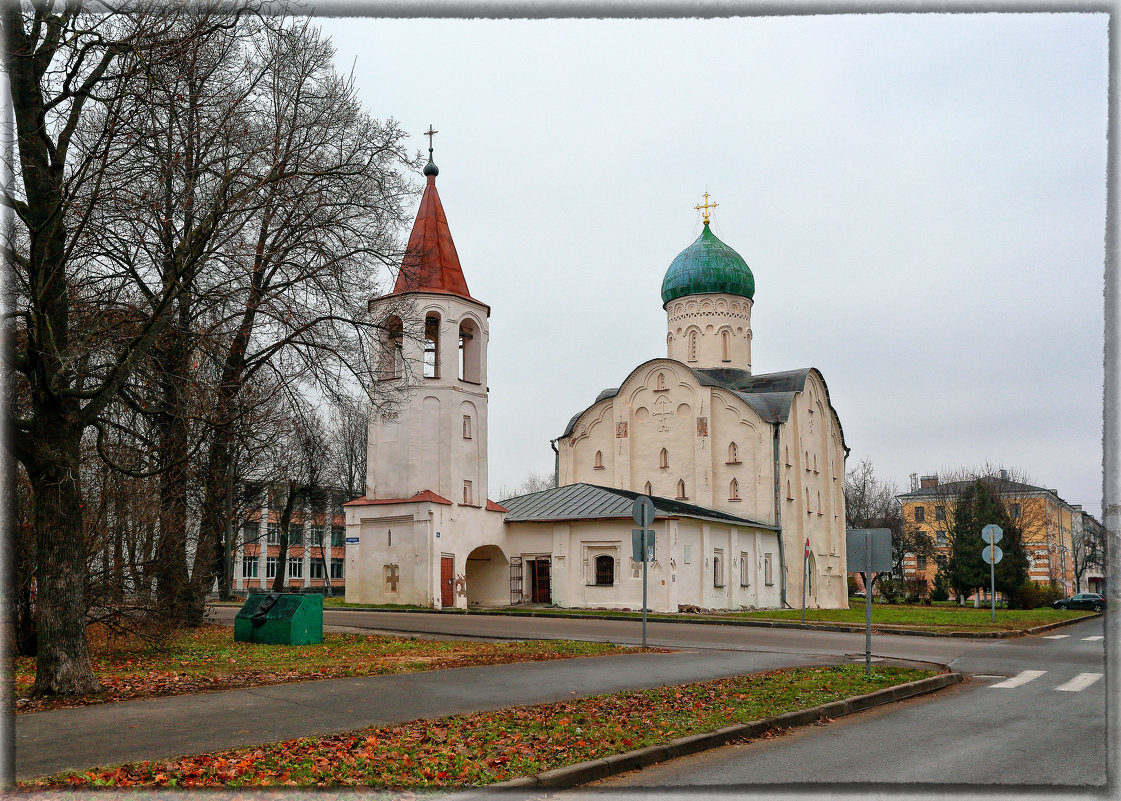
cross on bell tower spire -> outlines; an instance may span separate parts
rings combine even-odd
[[[704,225],[709,225],[710,211],[708,210],[715,208],[718,204],[714,202],[710,204],[708,200],[710,194],[706,191],[704,195],[705,200],[704,204],[699,204],[695,206],[695,209],[702,210]]]
[[[423,175],[433,177],[439,174],[439,170],[433,159],[433,136],[439,132],[434,129],[431,123],[428,130],[423,134],[429,137],[429,160],[423,171]]]

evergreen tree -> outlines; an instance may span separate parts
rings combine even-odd
[[[1001,498],[983,479],[978,479],[961,493],[956,500],[947,534],[950,552],[944,571],[944,580],[955,593],[963,597],[990,585],[990,566],[982,559],[982,551],[985,544],[980,535],[984,526],[995,523],[1004,531],[999,546],[1004,554],[995,571],[996,590],[1006,595],[1028,581],[1028,561],[1019,525],[1011,518]]]

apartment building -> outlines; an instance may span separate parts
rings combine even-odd
[[[1083,514],[1060,497],[1057,490],[1035,486],[1012,480],[1007,471],[1001,470],[999,474],[985,477],[981,479],[1002,498],[1010,515],[1021,527],[1025,549],[1029,559],[1029,578],[1040,584],[1054,584],[1068,596],[1076,591],[1073,564],[1072,538],[1076,519]],[[948,560],[949,548],[947,532],[957,497],[973,481],[940,482],[938,475],[912,476],[910,492],[896,496],[901,505],[904,525],[915,526],[931,535],[935,545],[935,559],[930,560],[908,554],[904,561],[905,577],[922,577],[933,583],[938,570]],[[979,549],[983,544],[978,531],[977,541]]]
[[[283,506],[283,493],[275,486],[260,493],[262,505],[246,510],[238,535],[234,559],[233,590],[238,591],[270,589],[278,570],[284,570],[284,585],[288,591],[297,592],[330,585],[332,594],[341,594],[345,586],[345,517],[341,505],[348,499],[342,489],[327,490],[292,513],[289,529],[287,558],[282,565],[279,552],[281,511]]]

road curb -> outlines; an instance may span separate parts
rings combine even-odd
[[[949,672],[858,696],[743,724],[736,724],[710,732],[679,738],[667,743],[587,761],[474,789],[452,796],[455,801],[474,801],[486,798],[497,792],[507,792],[520,789],[559,789],[574,786],[724,745],[734,740],[755,738],[770,730],[810,725],[823,718],[835,718],[855,713],[881,705],[937,691],[964,680],[960,672]]]
[[[517,612],[496,610],[427,609],[423,610],[367,607],[324,607],[325,611],[415,613],[435,613],[449,615],[501,616],[527,618],[533,617],[580,620],[607,620],[633,622],[640,618],[609,614],[587,614],[575,615],[545,611]],[[806,623],[766,620],[748,620],[676,617],[648,615],[647,622],[738,626],[826,631],[840,633],[864,633],[865,624]],[[1007,639],[1029,636],[1087,620],[1105,613],[1093,613],[1087,615],[1031,628],[994,632],[951,631],[941,632],[928,630],[895,628],[873,624],[873,633],[906,636],[941,637],[981,639]],[[211,606],[234,606],[238,604],[223,603],[217,604],[212,602]]]

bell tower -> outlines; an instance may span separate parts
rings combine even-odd
[[[470,296],[435,181],[439,171],[433,160],[432,137],[436,132],[429,126],[430,158],[424,169],[426,185],[393,292],[370,301],[369,307],[377,332],[374,357],[378,365],[377,381],[392,383],[388,389],[398,389],[398,406],[384,415],[374,415],[369,426],[366,497],[371,500],[410,498],[426,490],[463,507],[487,505],[487,344],[489,336],[489,306]]]

